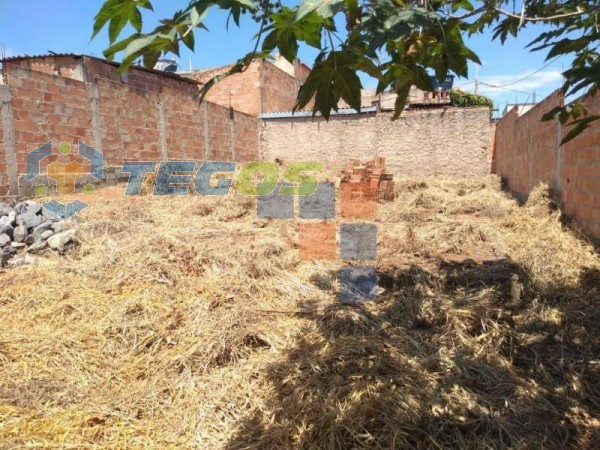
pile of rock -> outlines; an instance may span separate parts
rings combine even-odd
[[[58,251],[63,251],[67,245],[73,242],[75,230],[65,230],[65,220],[33,201],[29,201],[14,203],[7,205],[0,203],[0,266],[4,266],[22,249],[31,254],[38,253],[50,249]]]
[[[371,160],[364,163],[357,157],[353,157],[340,174],[341,182],[353,185],[353,195],[357,196],[361,193],[367,197],[373,197],[380,201],[385,200],[390,201],[394,199],[394,187],[393,174],[385,171],[385,157],[376,156]]]

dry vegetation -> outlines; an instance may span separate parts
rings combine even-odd
[[[500,190],[498,180],[398,179],[396,202],[380,205],[378,219],[380,295],[378,302],[349,306],[336,302],[336,270],[342,263],[303,262],[297,258],[295,223],[282,221],[266,222],[256,218],[255,201],[236,196],[209,198],[122,197],[122,188],[101,189],[75,223],[81,244],[64,256],[46,255],[33,265],[0,272],[0,448],[46,447],[61,448],[349,449],[354,448],[600,448],[600,307],[600,262],[591,245],[572,229],[566,229],[543,188],[522,208]]]

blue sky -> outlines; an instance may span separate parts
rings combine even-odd
[[[82,53],[100,56],[108,41],[105,30],[95,40],[90,41],[93,18],[102,4],[102,0],[0,0],[0,44],[4,45],[8,55],[43,54],[49,51]],[[568,58],[561,58],[540,70],[545,65],[543,52],[531,53],[524,47],[544,29],[543,25],[536,25],[523,30],[518,39],[509,38],[504,45],[491,40],[491,33],[467,39],[467,43],[479,56],[483,63],[478,72],[481,83],[478,92],[492,97],[498,109],[502,110],[506,103],[532,101],[535,92],[538,101],[561,85],[560,71],[569,64]],[[200,31],[196,38],[196,52],[182,51],[180,65],[181,69],[188,69],[190,58],[193,68],[204,68],[228,64],[252,49],[252,36],[257,30],[256,24],[249,19],[242,19],[240,29],[231,23],[228,31],[224,25],[227,17],[225,12],[216,10],[210,13],[206,21],[209,32]],[[153,20],[169,16],[176,10],[187,4],[187,0],[155,0],[154,4],[155,12],[145,16],[147,29],[154,25]],[[456,79],[455,85],[469,91],[474,91],[475,66],[470,68],[470,79]],[[316,54],[314,49],[302,47],[299,56],[305,63],[310,64]],[[364,76],[363,87],[374,87],[375,82]],[[512,84],[503,89],[495,88],[486,85],[502,86]]]

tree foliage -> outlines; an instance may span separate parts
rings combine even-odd
[[[302,108],[314,97],[314,113],[320,112],[326,119],[342,98],[355,109],[360,109],[360,72],[366,73],[378,80],[377,93],[391,88],[397,95],[394,118],[398,117],[404,107],[411,85],[426,91],[432,91],[430,72],[441,82],[449,73],[467,78],[469,61],[479,63],[478,57],[464,43],[463,36],[491,31],[492,37],[504,43],[508,36],[515,36],[529,24],[543,22],[554,26],[529,44],[531,51],[548,51],[547,59],[567,54],[574,57],[572,66],[564,72],[565,81],[563,88],[566,96],[586,91],[594,94],[600,85],[600,5],[597,0],[524,0],[518,13],[508,12],[514,3],[508,0],[412,0],[301,0],[297,6],[290,7],[264,0],[190,0],[185,8],[162,20],[155,29],[144,32],[142,10],[152,10],[152,0],[106,0],[95,19],[93,37],[107,25],[110,45],[104,53],[109,60],[122,53],[121,70],[125,70],[141,57],[145,66],[152,67],[161,56],[170,53],[178,55],[181,42],[191,50],[195,48],[194,33],[204,27],[203,21],[211,9],[217,8],[229,11],[229,17],[238,26],[241,15],[248,14],[257,22],[254,50],[240,58],[229,71],[210,80],[202,89],[202,96],[224,77],[244,71],[254,59],[270,57],[276,51],[292,63],[297,54],[301,43],[317,48],[319,52],[310,75],[299,91],[296,108]],[[573,123],[577,135],[596,117],[589,116],[580,103],[552,110],[545,118]],[[335,19],[339,15],[345,19],[345,30],[337,30]],[[129,23],[135,32],[125,37],[121,36]]]

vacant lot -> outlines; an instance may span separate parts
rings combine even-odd
[[[123,187],[103,189],[91,198],[91,205],[74,223],[81,244],[64,256],[44,255],[34,264],[0,272],[0,447],[273,449],[362,448],[598,448],[600,444],[600,261],[593,249],[574,229],[566,228],[544,189],[535,191],[529,203],[521,207],[500,190],[496,177],[476,180],[398,179],[396,201],[378,207],[378,266],[381,291],[377,302],[345,307],[337,302],[336,271],[342,263],[299,261],[295,222],[258,220],[255,200],[233,195],[223,198],[123,197]]]

